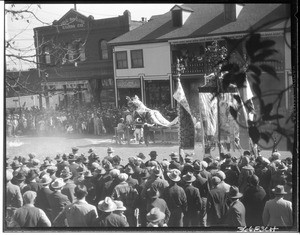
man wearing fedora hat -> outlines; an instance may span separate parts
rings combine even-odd
[[[21,194],[23,189],[26,185],[25,180],[26,179],[26,175],[25,172],[21,171],[14,171],[13,174],[13,179],[11,180],[12,184],[16,185],[20,188],[21,192]]]
[[[171,214],[168,225],[170,227],[183,227],[183,216],[187,211],[187,199],[186,194],[183,188],[178,185],[178,183],[181,179],[180,175],[181,173],[178,169],[174,169],[167,173],[169,180],[169,187],[165,189],[164,195],[163,197],[167,203],[168,206],[170,210]]]
[[[132,188],[137,188],[138,184],[139,184],[138,180],[132,177],[132,176],[134,173],[133,167],[132,166],[128,164],[125,168],[125,172],[128,176],[128,178],[126,182],[129,184],[127,185],[134,187]]]
[[[161,227],[158,225],[162,222],[161,221],[165,219],[165,214],[162,212],[161,212],[159,208],[153,207],[155,208],[152,208],[150,212],[147,215],[147,219],[149,222],[147,226],[148,227]]]
[[[158,161],[156,159],[158,155],[156,151],[152,151],[149,153],[150,159],[151,160],[146,161],[145,166],[148,167],[149,167],[149,163],[152,161],[156,161],[158,164]]]
[[[78,176],[79,174],[77,170],[77,169],[79,166],[80,165],[76,162],[77,158],[76,155],[72,154],[69,154],[68,159],[69,164],[69,168],[72,173],[72,178],[74,178]]]
[[[250,159],[248,157],[244,157],[245,164],[241,169],[241,171],[239,175],[238,182],[240,192],[242,192],[243,193],[247,186],[247,180],[249,176],[253,175],[255,170],[254,169],[250,164]]]
[[[202,202],[202,207],[200,217],[200,225],[202,226],[206,226],[207,215],[206,211],[207,199],[209,191],[209,183],[211,180],[211,173],[207,171],[206,170],[206,169],[208,165],[206,161],[202,161],[196,160],[194,163],[194,174],[196,179],[195,180],[192,184],[198,189],[201,196]]]
[[[38,172],[37,174],[36,170],[32,169],[33,170],[30,170],[27,176],[25,182],[28,184],[22,189],[22,193],[26,193],[25,192],[30,190],[33,191],[38,192],[41,188],[42,186],[38,183],[37,183],[36,179],[38,176]]]
[[[76,198],[74,194],[75,193],[75,189],[76,185],[73,180],[72,177],[73,175],[69,168],[70,167],[65,167],[62,171],[60,175],[60,179],[61,177],[64,181],[64,185],[61,191],[62,194],[66,195],[71,203],[73,203],[74,202]]]
[[[169,169],[175,169],[182,170],[183,166],[180,163],[179,156],[177,152],[172,152],[169,156],[171,157],[170,166],[169,164]]]
[[[271,172],[269,168],[270,161],[266,158],[262,157],[258,157],[256,158],[255,175],[259,178],[259,182],[265,191],[267,195],[267,198],[269,198],[269,189],[271,177]]]
[[[151,186],[147,191],[147,196],[146,211],[149,212],[154,208],[159,208],[161,212],[165,213],[165,217],[158,226],[163,227],[164,224],[167,225],[170,217],[171,213],[166,202],[163,198],[160,198],[160,194],[156,187]]]
[[[184,227],[191,227],[189,226],[195,227],[200,225],[200,217],[202,206],[202,201],[199,190],[191,184],[196,180],[196,177],[191,172],[187,172],[187,174],[182,177],[183,180],[185,184],[184,189],[186,194],[187,200],[187,211],[184,213],[183,224]]]
[[[52,194],[52,190],[49,187],[49,186],[52,181],[52,180],[49,174],[48,175],[47,173],[43,175],[39,183],[43,186],[42,187],[37,193],[36,202],[35,201],[35,206],[41,209],[45,212],[47,216],[50,220],[52,223],[51,212],[52,210],[48,199],[50,194]]]
[[[220,226],[224,225],[224,222],[225,216],[227,212],[226,196],[226,192],[223,190],[218,188],[217,186],[221,181],[219,177],[215,176],[214,175],[211,179],[211,186],[207,199],[207,208],[206,206],[207,214],[207,226]]]
[[[77,155],[78,154],[78,150],[80,150],[76,147],[72,147],[72,153],[73,155]]]
[[[112,175],[111,177],[110,171],[114,169],[113,168],[112,164],[108,161],[107,162],[101,169],[100,167],[99,171],[101,172],[100,176],[101,175],[97,181],[95,185],[96,189],[96,197],[95,201],[98,202],[101,200],[103,200],[105,197],[104,192],[104,188],[106,183],[112,180]]]
[[[231,186],[230,190],[227,195],[230,202],[229,208],[226,217],[226,225],[230,227],[235,227],[246,226],[245,218],[246,212],[245,208],[243,204],[239,199],[244,195],[240,193],[238,187],[234,186]]]
[[[160,167],[158,166],[156,166],[151,169],[151,173],[150,176],[146,182],[144,187],[141,192],[141,198],[145,199],[146,197],[146,190],[152,186],[156,187],[160,193],[160,195],[163,195],[165,190],[169,185],[169,184],[166,180],[161,178],[162,173]]]
[[[118,176],[119,182],[119,184],[115,186],[111,195],[112,200],[118,200],[122,201],[127,209],[125,213],[129,226],[135,226],[136,224],[136,219],[134,215],[134,211],[137,207],[137,205],[138,193],[136,189],[131,186],[129,186],[127,182],[128,176],[126,173],[122,173]]]
[[[102,199],[106,197],[111,197],[111,196],[116,185],[118,185],[120,182],[118,177],[120,174],[120,170],[116,169],[112,169],[109,173],[111,177],[112,178],[108,181],[104,183],[104,186],[102,190]]]
[[[113,163],[113,158],[114,154],[113,156],[114,150],[112,147],[108,147],[107,149],[107,153],[108,155],[104,157],[104,159],[109,161],[109,162]]]
[[[246,210],[246,222],[247,226],[263,226],[262,215],[264,207],[267,197],[265,190],[259,184],[259,180],[258,176],[254,175],[253,175],[248,178],[248,186],[245,191],[242,200]]]
[[[102,227],[128,227],[129,225],[121,215],[114,213],[113,212],[117,209],[117,205],[114,202],[110,197],[106,197],[106,198],[98,203],[98,208],[101,212],[101,214],[99,214],[99,216],[96,227],[97,226]]]
[[[116,210],[112,213],[114,213],[119,215],[124,218],[125,221],[127,221],[127,219],[124,213],[127,209],[124,205],[122,201],[116,200],[114,200],[114,201],[117,206]]]
[[[96,225],[96,223],[98,216],[97,210],[95,206],[90,204],[86,201],[86,197],[88,193],[86,186],[82,184],[76,186],[75,191],[76,201],[71,204],[66,206],[59,214],[55,219],[53,222],[53,226],[56,227],[61,227],[65,226],[70,227],[92,227]],[[66,219],[66,224],[65,222]]]
[[[55,164],[56,168],[57,166],[56,177],[60,177],[59,176],[61,172],[64,168],[66,165],[66,163],[63,159],[61,155],[62,154],[57,154],[54,160],[56,160],[56,166]]]
[[[220,170],[221,170],[225,173],[226,177],[224,181],[225,182],[230,185],[233,185],[238,186],[238,179],[240,172],[240,170],[238,166],[234,161],[233,163],[232,157],[230,153],[226,153],[228,154],[225,154],[225,162],[220,166]]]
[[[293,226],[293,217],[292,204],[290,201],[286,200],[283,198],[286,193],[283,185],[277,185],[276,187],[272,189],[272,191],[275,196],[275,198],[266,202],[263,212],[263,222],[264,226],[271,226],[286,227]]]
[[[65,206],[69,205],[71,203],[66,195],[62,194],[61,191],[63,187],[65,184],[63,179],[61,178],[56,178],[51,184],[51,186],[54,191],[49,196],[49,202],[52,209],[51,217],[52,221],[54,220],[59,213],[63,210]]]

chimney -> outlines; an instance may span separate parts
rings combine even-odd
[[[129,26],[131,23],[131,15],[130,11],[126,10],[125,10],[123,14],[125,17],[127,22],[126,22]]]
[[[147,18],[143,17],[141,19],[143,23],[146,23],[147,22]]]

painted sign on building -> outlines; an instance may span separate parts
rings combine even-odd
[[[120,88],[140,88],[140,79],[118,79],[117,82],[117,87]]]

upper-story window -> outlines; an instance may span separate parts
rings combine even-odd
[[[106,40],[100,40],[99,43],[99,56],[101,60],[108,59],[108,45]]]
[[[76,49],[74,44],[70,43],[68,43],[67,46],[67,59],[70,61],[72,61],[76,59]]]
[[[116,65],[117,69],[126,69],[128,68],[127,55],[127,51],[118,51],[120,52],[116,52]]]
[[[44,62],[47,64],[51,64],[51,59],[50,50],[49,46],[45,46],[43,52],[44,58]]]
[[[134,68],[140,68],[144,67],[143,62],[143,50],[131,50],[131,67]]]
[[[85,61],[86,59],[85,50],[85,46],[81,41],[79,44],[79,60],[81,61]]]

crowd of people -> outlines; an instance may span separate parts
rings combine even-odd
[[[107,147],[107,156],[99,156],[92,148],[86,153],[80,153],[80,149],[73,147],[71,153],[47,157],[41,162],[33,152],[26,156],[6,160],[6,195],[5,200],[6,214],[6,228],[46,227],[66,228],[71,227],[93,228],[114,227],[229,227],[252,226],[267,226],[288,227],[293,225],[292,194],[292,158],[283,159],[278,151],[274,151],[269,159],[261,156],[253,157],[249,151],[244,151],[242,156],[238,159],[228,153],[222,155],[218,158],[213,158],[207,154],[202,160],[194,159],[194,154],[187,154],[183,156],[173,151],[169,156],[161,156],[155,151],[149,152],[149,159],[142,153],[129,157],[125,164],[120,163],[124,162],[125,156],[114,155],[114,151],[111,147]]]
[[[48,108],[49,109],[35,107],[29,108],[22,108],[7,110],[6,115],[6,133],[8,137],[12,136],[37,134],[40,135],[51,135],[65,133],[89,134],[94,135],[115,134],[115,129],[121,117],[125,118],[126,113],[128,110],[126,107],[118,108],[111,106],[102,106],[94,104],[90,104],[88,105],[69,105],[67,108],[63,106],[59,107],[59,106]],[[157,109],[167,118],[173,117],[176,112],[168,106],[154,107]]]

